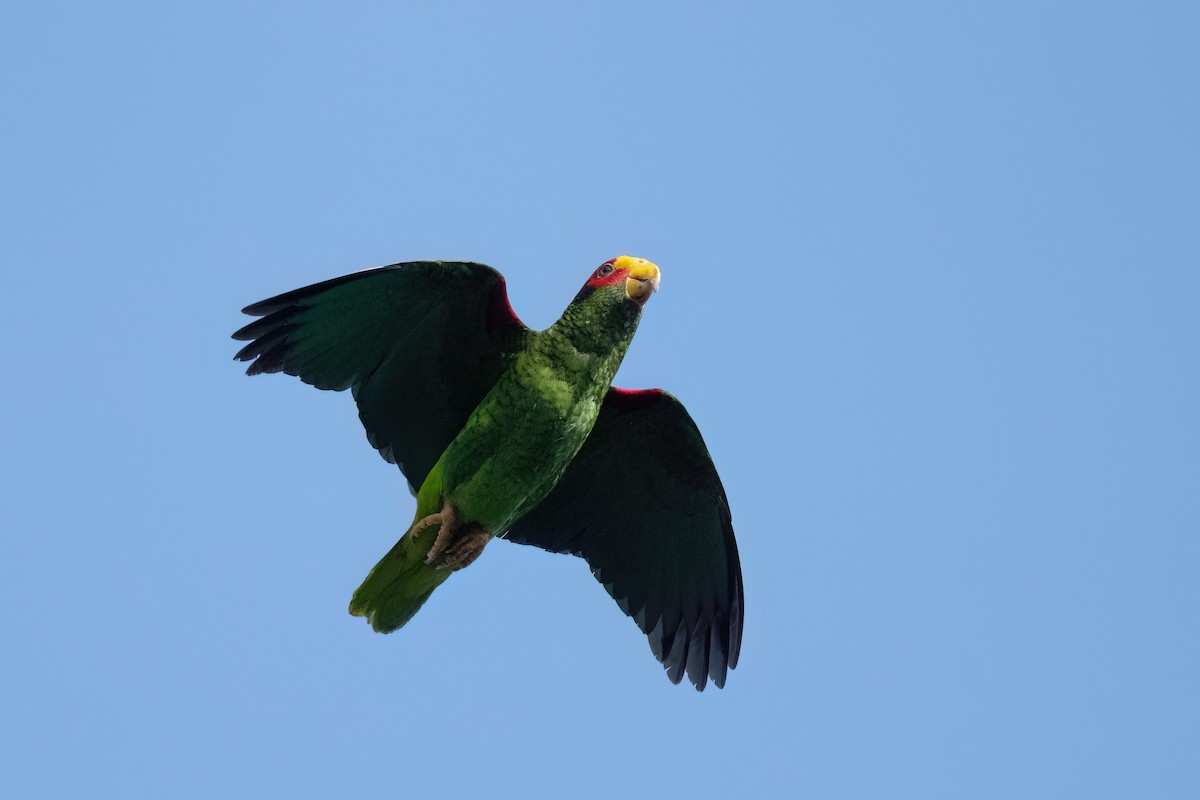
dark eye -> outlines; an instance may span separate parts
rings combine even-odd
[[[611,264],[603,264],[597,272],[597,277],[603,278],[611,274],[615,270]]]

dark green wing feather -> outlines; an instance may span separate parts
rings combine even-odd
[[[369,441],[385,459],[400,466],[414,492],[501,373],[506,357],[519,350],[529,331],[512,312],[502,275],[485,265],[460,262],[410,262],[356,273],[289,292],[246,307],[244,313],[261,317],[233,334],[234,339],[251,341],[234,358],[251,362],[247,374],[285,372],[321,389],[352,390]]]
[[[724,685],[727,670],[736,666],[740,650],[743,616],[743,591],[740,564],[726,495],[697,427],[678,400],[662,391],[632,392],[612,388],[606,397],[593,431],[551,494],[508,531],[509,540],[584,557],[599,581],[649,638],[650,647],[676,684],[685,672],[700,691],[710,676],[718,688]]]

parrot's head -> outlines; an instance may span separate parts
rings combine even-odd
[[[656,265],[644,259],[627,256],[619,256],[603,263],[595,270],[565,312],[560,323],[576,332],[575,347],[594,353],[607,352],[616,347],[623,353],[636,329],[645,303],[659,287],[660,273]]]
[[[604,293],[634,303],[640,308],[658,288],[660,283],[660,272],[658,267],[648,260],[622,255],[605,262],[597,268],[584,286],[583,292],[592,293]]]

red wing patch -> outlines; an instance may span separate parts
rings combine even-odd
[[[505,279],[501,276],[492,291],[489,304],[487,325],[491,329],[507,327],[525,327],[515,313],[508,298]]]
[[[610,402],[623,411],[631,411],[646,407],[659,399],[664,394],[661,389],[634,390],[611,386],[606,400]]]

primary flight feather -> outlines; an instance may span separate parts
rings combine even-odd
[[[235,357],[251,363],[246,373],[285,372],[321,389],[352,390],[370,444],[401,469],[418,501],[414,522],[353,595],[349,612],[366,618],[376,631],[390,632],[404,625],[448,576],[472,563],[494,536],[584,558],[599,581],[648,637],[652,651],[675,684],[686,674],[699,691],[711,680],[720,688],[739,657],[743,619],[742,578],[726,495],[696,425],[676,398],[660,390],[632,391],[610,387],[649,298],[659,288],[659,268],[645,259],[620,256],[597,267],[557,323],[543,331],[530,330],[512,313],[502,275],[485,265],[461,262],[409,262],[352,274],[273,297],[243,309],[257,318],[232,336],[249,342]]]

